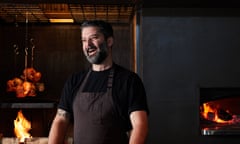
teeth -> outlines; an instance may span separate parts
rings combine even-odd
[[[88,50],[88,52],[93,52],[95,50],[91,49],[93,50]]]
[[[96,49],[88,49],[88,51],[87,51],[89,55],[93,55],[95,53]]]
[[[95,51],[97,49],[95,48],[88,48],[87,52],[88,50],[88,52]]]

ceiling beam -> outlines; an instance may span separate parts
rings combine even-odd
[[[127,4],[137,4],[141,2],[141,0],[1,0],[0,3],[14,3],[31,4],[48,3],[59,3],[76,4],[105,4],[110,5]]]

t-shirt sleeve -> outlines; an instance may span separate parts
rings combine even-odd
[[[129,114],[134,111],[141,110],[146,111],[148,115],[149,114],[149,110],[148,107],[146,94],[144,86],[142,81],[138,75],[137,74],[133,74],[130,79],[129,82],[129,88],[128,105],[128,112]]]
[[[62,109],[70,113],[71,116],[73,116],[72,104],[74,96],[74,93],[77,85],[78,77],[77,79],[77,74],[72,74],[66,81],[62,90],[61,96],[59,101],[58,108]]]

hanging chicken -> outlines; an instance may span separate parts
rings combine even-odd
[[[19,97],[31,96],[35,96],[36,95],[36,91],[40,91],[40,92],[44,91],[44,88],[43,83],[41,83],[39,82],[41,78],[41,73],[37,71],[33,68],[27,68],[23,70],[23,75],[20,76],[20,78],[17,78],[17,77],[11,80],[8,80],[7,83],[7,91],[10,92],[16,92],[16,96]]]
[[[42,74],[34,69],[33,66],[33,52],[35,47],[33,43],[33,39],[31,39],[32,47],[32,56],[31,67],[27,67],[27,65],[28,49],[26,46],[25,51],[25,69],[24,69],[22,74],[19,79],[18,77],[17,77],[11,80],[8,80],[7,83],[7,91],[10,92],[15,92],[17,97],[20,98],[22,98],[28,96],[36,96],[36,91],[40,91],[40,92],[44,91],[44,84],[39,82],[42,76]]]

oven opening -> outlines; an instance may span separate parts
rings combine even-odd
[[[200,104],[199,109],[200,127],[200,131],[202,135],[240,135],[240,88],[200,88]]]

